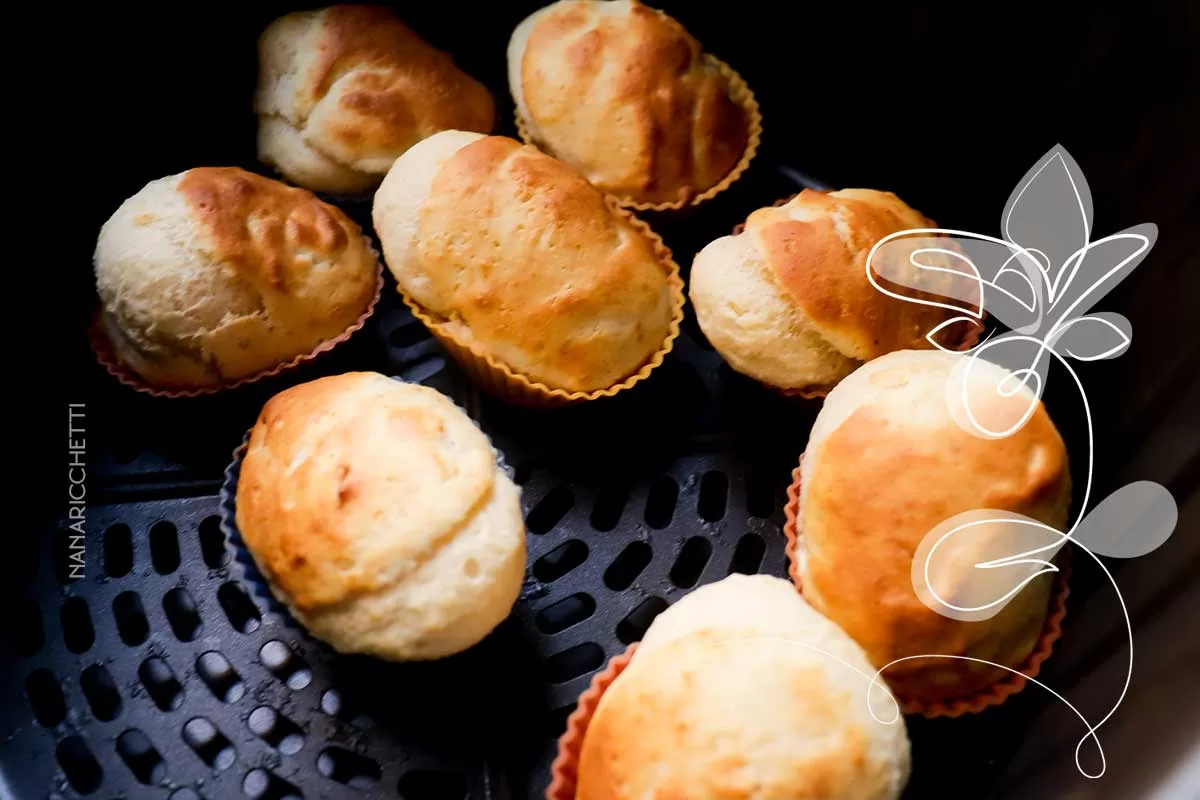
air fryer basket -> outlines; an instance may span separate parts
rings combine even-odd
[[[437,387],[470,411],[502,452],[522,490],[528,528],[529,570],[514,615],[478,647],[449,660],[404,666],[339,655],[306,634],[247,571],[220,526],[218,493],[223,470],[263,401],[283,386],[315,375],[306,373],[228,397],[163,402],[138,396],[96,374],[98,400],[89,407],[90,423],[112,435],[93,470],[109,502],[89,509],[86,579],[71,582],[64,573],[66,533],[45,536],[16,611],[18,651],[6,668],[4,727],[16,732],[6,744],[3,775],[18,797],[81,796],[249,798],[400,797],[416,800],[537,797],[545,789],[556,740],[579,693],[607,659],[639,639],[656,614],[693,588],[735,572],[786,575],[781,519],[784,489],[819,404],[780,396],[729,371],[692,325],[655,378],[625,397],[549,412],[514,409],[475,392],[390,290],[379,312],[346,353],[319,372],[370,368]],[[947,721],[910,720],[916,758],[911,797],[960,783],[965,774],[983,787],[1021,735],[1021,724],[1041,703],[1029,696],[975,718]],[[924,755],[936,756],[937,768],[923,770]]]
[[[166,400],[135,394],[85,359],[68,366],[87,405],[88,497],[85,578],[68,576],[66,519],[37,536],[14,537],[12,602],[2,609],[17,635],[0,641],[0,797],[39,798],[397,798],[424,800],[536,798],[545,790],[557,739],[579,693],[605,661],[639,639],[655,615],[694,588],[735,572],[786,575],[782,521],[785,488],[821,401],[787,398],[731,371],[705,341],[690,313],[675,349],[648,381],[611,399],[550,411],[513,408],[477,392],[401,303],[389,275],[378,312],[347,344],[295,372],[205,398]],[[514,614],[478,647],[444,661],[399,666],[337,654],[300,628],[263,588],[220,526],[219,493],[233,453],[267,397],[304,379],[362,368],[435,386],[466,409],[497,446],[521,487],[530,551],[525,585]],[[905,798],[985,796],[1052,697],[1031,687],[998,707],[957,719],[908,719],[914,771]],[[693,210],[642,216],[662,235],[686,273],[696,250],[742,221],[748,211],[815,183],[794,168],[820,174],[819,155],[772,137],[769,107],[763,151],[730,192]],[[226,139],[194,157],[256,168],[246,86],[253,69],[253,35],[271,15],[257,8],[238,23],[243,52],[216,72],[208,95],[246,113]],[[1045,398],[1073,453],[1083,435],[1072,396],[1060,401],[1053,380]],[[503,71],[472,62],[463,66],[486,81],[497,98],[501,133],[512,135]],[[129,166],[137,184],[194,165],[190,151]],[[370,232],[370,202],[335,200]],[[1053,686],[1057,658],[1050,659],[1041,677]],[[700,38],[719,37],[720,27],[711,22]]]

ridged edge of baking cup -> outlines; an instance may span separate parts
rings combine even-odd
[[[603,694],[628,665],[636,652],[638,646],[635,642],[620,654],[610,659],[604,670],[594,674],[587,689],[579,696],[575,710],[569,715],[564,733],[559,737],[557,754],[551,766],[551,780],[545,794],[546,800],[574,800],[578,778],[578,765],[585,733]]]
[[[825,397],[836,387],[836,383],[802,389],[794,388],[769,387],[787,397],[807,399],[820,399]],[[971,326],[953,349],[957,352],[968,352],[977,345],[982,334],[987,316],[986,311],[983,316],[975,325]],[[775,201],[768,207],[777,208],[784,206],[801,193],[797,192],[789,196]],[[745,221],[737,224],[732,230],[732,235],[737,236],[745,232]]]
[[[222,481],[218,494],[218,514],[219,526],[232,550],[232,560],[240,566],[242,579],[250,585],[254,595],[263,599],[271,611],[285,619],[288,625],[301,628],[305,627],[292,614],[285,604],[275,595],[270,583],[262,572],[241,535],[236,520],[236,496],[242,468],[255,425],[248,429],[237,446],[233,449],[231,460],[222,473]],[[484,436],[495,455],[497,466],[512,480],[516,472],[507,462],[502,451],[496,447],[490,436],[480,428],[476,419],[463,406],[447,395],[440,393],[473,422]],[[410,383],[394,376],[387,377],[402,383]],[[417,381],[411,384],[425,386]]]
[[[914,714],[929,718],[945,717],[952,718],[982,711],[991,706],[999,705],[1026,687],[1029,679],[1037,676],[1043,664],[1052,654],[1055,643],[1062,636],[1062,623],[1066,615],[1069,595],[1070,549],[1063,549],[1061,553],[1047,616],[1041,633],[1030,654],[1018,668],[1021,675],[1011,674],[977,693],[959,698],[938,701],[903,697],[892,690],[904,714]],[[797,560],[799,533],[798,517],[801,489],[801,467],[798,463],[792,474],[793,479],[787,490],[784,531],[786,542],[785,552],[788,559],[788,574],[798,591],[803,591]]]
[[[450,332],[447,324],[436,319],[398,286],[403,301],[457,363],[483,390],[515,405],[538,408],[550,408],[608,397],[630,388],[648,377],[672,350],[679,335],[684,313],[685,295],[681,271],[670,250],[649,225],[606,196],[606,203],[609,208],[626,220],[650,243],[658,261],[668,270],[667,280],[672,302],[672,312],[667,335],[662,345],[637,371],[620,382],[607,388],[585,392],[553,388],[517,372],[491,355],[484,352],[474,343],[459,340]]]
[[[171,398],[192,398],[210,395],[233,389],[293,370],[309,362],[344,342],[364,327],[376,309],[381,298],[384,284],[384,270],[383,261],[378,252],[368,241],[369,250],[374,254],[376,263],[376,280],[374,294],[366,308],[354,322],[335,338],[323,341],[310,351],[267,369],[254,374],[212,386],[180,388],[173,388],[151,384],[119,359],[110,339],[104,331],[102,322],[103,308],[96,309],[88,330],[89,345],[98,363],[121,384],[141,393],[156,397]]]
[[[283,618],[289,625],[301,627],[285,606],[274,594],[266,578],[262,573],[241,536],[236,520],[236,494],[244,458],[247,452],[252,428],[246,432],[238,446],[233,450],[231,462],[226,466],[218,496],[218,509],[219,525],[232,551],[232,560],[240,567],[242,579],[250,585],[253,594],[266,602],[270,610]]]
[[[680,192],[685,196],[678,200],[658,203],[637,201],[606,192],[619,206],[640,211],[673,211],[698,205],[716,196],[727,189],[746,171],[753,160],[760,145],[762,132],[762,115],[755,95],[741,76],[726,63],[709,54],[704,54],[705,60],[720,72],[728,83],[730,97],[747,112],[749,119],[747,144],[740,159],[728,173],[717,184],[697,194],[689,188]],[[527,123],[516,108],[514,116],[518,137],[525,143],[549,152],[530,132]]]

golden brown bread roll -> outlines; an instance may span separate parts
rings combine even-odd
[[[294,12],[274,21],[265,31],[259,42],[260,72],[254,108],[259,118],[258,148],[260,160],[277,168],[290,181],[317,191],[356,193],[373,188],[398,156],[424,137],[448,128],[490,132],[494,122],[493,100],[487,89],[458,69],[448,55],[430,46],[386,9],[372,6],[339,5],[317,11]]]
[[[313,194],[236,168],[199,168],[151,182],[123,203],[101,229],[93,259],[97,286],[103,306],[103,327],[119,359],[147,381],[162,387],[212,387],[247,377],[313,351],[320,344],[342,335],[368,308],[376,292],[378,263],[360,229],[342,211],[318,200]]]
[[[535,143],[576,168],[595,185],[624,200],[645,204],[684,201],[722,182],[745,154],[757,113],[748,91],[736,97],[730,74],[703,53],[700,44],[675,20],[634,0],[561,0],[529,16],[513,32],[508,51],[509,83],[522,125]]]
[[[987,362],[975,361],[960,388],[947,392],[955,366],[971,357],[928,350],[895,352],[872,361],[846,378],[828,395],[814,425],[801,465],[797,566],[800,585],[810,603],[855,638],[878,668],[898,658],[929,654],[965,656],[1018,668],[1029,655],[1044,628],[1053,576],[1039,576],[990,620],[961,621],[943,616],[923,604],[913,587],[912,562],[921,541],[939,524],[960,513],[982,509],[1017,512],[1064,531],[1071,494],[1067,455],[1062,439],[1040,402],[1027,423],[1009,437],[987,439],[961,428],[962,390],[967,392],[975,419],[1015,418],[1032,400],[1027,388],[1005,398],[992,390],[1006,371]],[[903,661],[884,673],[898,697],[936,700],[967,696],[1007,676],[1002,670],[969,660],[934,658]],[[997,552],[990,539],[1007,534],[1000,528],[980,528],[966,535],[983,560],[1022,552]],[[965,558],[957,565],[963,580],[972,577],[974,558]]]
[[[237,488],[236,519],[241,536],[276,596],[314,634],[342,652],[364,653],[394,660],[430,659],[450,655],[474,645],[506,618],[518,596],[524,573],[525,539],[518,489],[497,465],[495,451],[470,418],[436,390],[370,373],[349,373],[304,383],[278,394],[267,403],[251,433]]]
[[[859,647],[831,622],[814,612],[789,583],[773,577],[735,575],[691,593],[657,617],[630,663],[604,693],[585,732],[578,765],[577,800],[636,800],[649,797],[712,800],[732,798],[826,798],[830,800],[895,800],[903,791],[910,769],[909,744],[903,720],[883,683],[871,690],[873,670]]]
[[[862,363],[894,350],[931,347],[924,337],[952,316],[952,312],[887,296],[869,283],[865,262],[873,245],[888,234],[907,229],[933,227],[933,223],[889,192],[850,189],[827,193],[806,189],[784,205],[756,210],[749,216],[741,233],[716,239],[697,254],[691,274],[690,293],[698,321],[707,338],[733,368],[768,385],[785,390],[825,392]],[[952,275],[932,279],[925,273],[921,284],[930,291],[953,279]]]
[[[569,167],[534,149],[507,138],[453,131],[436,134],[399,157],[375,196],[373,218],[388,266],[406,295],[442,323],[446,331],[514,371],[554,389],[585,392],[610,387],[639,370],[672,334],[673,300],[668,270],[648,240],[595,189]]]

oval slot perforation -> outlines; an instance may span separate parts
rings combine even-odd
[[[299,788],[275,774],[263,768],[255,768],[246,773],[242,783],[243,793],[252,800],[303,800],[303,795]]]
[[[655,480],[651,486],[645,507],[644,518],[646,524],[655,529],[664,529],[669,525],[673,517],[678,498],[679,486],[677,482],[669,476],[661,476]]]
[[[63,604],[60,610],[60,620],[66,645],[70,651],[77,654],[85,652],[95,643],[95,632],[88,607],[83,598],[79,597],[69,597]]]
[[[298,690],[305,688],[311,683],[312,674],[306,661],[284,642],[277,640],[272,640],[263,645],[259,652],[260,661],[273,675],[291,689]]]
[[[641,602],[637,607],[618,623],[615,634],[622,643],[627,645],[641,640],[652,621],[670,605],[660,597],[650,597]]]
[[[591,596],[583,592],[579,592],[556,602],[549,606],[539,611],[535,617],[535,624],[540,631],[546,634],[556,634],[590,618],[596,609],[596,602]]]
[[[131,571],[133,563],[133,553],[132,532],[129,526],[122,523],[117,523],[108,527],[103,533],[102,563],[105,574],[111,577],[122,577]]]
[[[198,532],[202,558],[207,567],[211,569],[218,569],[223,567],[228,563],[229,557],[227,549],[225,535],[220,526],[220,518],[215,515],[210,515],[201,522],[198,528]]]
[[[154,570],[159,574],[166,575],[173,573],[180,565],[180,554],[177,531],[176,527],[169,521],[163,520],[155,523],[150,529],[149,536],[151,559]]]
[[[672,583],[679,588],[691,588],[695,586],[699,579],[712,554],[712,544],[707,538],[700,536],[694,536],[686,540],[670,572],[669,576]]]
[[[110,673],[103,664],[93,664],[83,671],[80,678],[81,688],[94,716],[101,721],[110,721],[119,715],[122,703],[120,695]]]
[[[327,747],[320,752],[317,759],[317,770],[323,777],[356,789],[372,790],[378,783],[382,775],[380,765],[372,759],[349,750],[337,747]]]
[[[738,573],[750,575],[757,573],[765,554],[766,544],[762,537],[753,533],[747,533],[739,539],[731,560],[729,574]]]
[[[285,716],[269,706],[260,706],[252,711],[247,721],[248,726],[252,733],[283,754],[290,755],[300,751],[304,744],[304,735],[299,726]]]
[[[532,570],[534,577],[544,583],[550,583],[562,577],[586,561],[588,554],[588,549],[585,543],[577,539],[572,539],[564,543],[535,561]]]
[[[709,522],[715,522],[723,519],[726,511],[729,483],[728,478],[724,473],[717,471],[708,471],[701,477],[697,510],[702,519]]]
[[[166,775],[166,765],[162,756],[145,733],[136,728],[131,728],[122,733],[117,739],[116,748],[118,754],[134,776],[141,784],[154,785],[161,783]]]
[[[224,655],[216,651],[208,651],[196,659],[196,670],[202,680],[216,698],[227,703],[235,703],[245,695],[246,687],[239,674]]]
[[[630,496],[630,490],[628,486],[605,486],[599,491],[590,516],[590,524],[596,531],[605,532],[613,530],[619,523]]]
[[[746,510],[753,517],[764,519],[770,518],[776,510],[775,489],[775,482],[766,474],[756,470],[751,470],[746,477]]]
[[[538,535],[543,535],[553,529],[569,512],[574,504],[574,496],[570,489],[563,487],[557,487],[552,490],[534,506],[527,516],[526,523],[529,532]]]
[[[181,734],[184,741],[202,761],[215,771],[221,771],[231,766],[236,761],[236,752],[230,740],[221,733],[213,723],[202,717],[197,717],[188,721],[183,727]]]
[[[55,757],[71,787],[80,794],[86,795],[94,793],[101,785],[103,774],[100,765],[83,739],[77,735],[71,735],[59,742],[55,751]]]
[[[112,604],[113,615],[117,626],[119,636],[123,643],[132,647],[140,645],[145,641],[149,633],[149,624],[140,598],[134,591],[125,591],[115,597]]]
[[[623,591],[629,588],[650,562],[653,554],[651,547],[646,541],[635,541],[629,543],[609,566],[604,573],[603,579],[606,586],[615,591]]]
[[[228,620],[235,630],[243,634],[247,634],[257,630],[261,623],[261,615],[257,607],[241,585],[232,581],[224,583],[217,591],[218,601],[225,613]]]
[[[602,665],[604,660],[604,651],[598,644],[591,642],[585,642],[562,651],[551,656],[546,660],[545,669],[547,679],[554,683],[562,683],[594,671]]]
[[[46,668],[40,668],[30,673],[25,682],[26,695],[38,724],[44,727],[52,728],[57,725],[65,718],[66,708],[64,696],[58,680],[52,671]]]
[[[138,670],[138,676],[147,693],[156,706],[163,711],[176,710],[183,702],[183,687],[168,664],[161,658],[154,656],[144,660]]]
[[[202,625],[197,606],[190,593],[184,587],[176,587],[165,594],[162,603],[165,615],[176,638],[182,642],[191,642],[199,635]]]

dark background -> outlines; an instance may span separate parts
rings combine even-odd
[[[1096,498],[1131,480],[1150,479],[1169,486],[1181,507],[1177,533],[1160,551],[1120,568],[1118,575],[1139,637],[1133,691],[1105,733],[1110,775],[1090,784],[1075,776],[1070,753],[1082,731],[1064,710],[1051,708],[1014,761],[1005,796],[1057,796],[1080,783],[1087,797],[1149,796],[1151,781],[1169,773],[1200,727],[1200,701],[1185,674],[1199,661],[1197,578],[1200,568],[1200,260],[1195,243],[1200,211],[1200,2],[867,4],[752,2],[733,3],[659,2],[712,51],[737,69],[756,92],[764,113],[763,147],[753,169],[762,172],[784,163],[832,186],[890,189],[942,225],[995,234],[1005,199],[1018,178],[1056,142],[1067,147],[1092,186],[1097,236],[1147,221],[1159,225],[1159,242],[1140,268],[1097,309],[1119,311],[1133,321],[1133,345],[1123,357],[1080,369],[1092,402],[1098,437]],[[153,179],[194,166],[236,164],[252,168],[254,39],[271,18],[303,4],[257,3],[125,8],[95,4],[9,33],[46,48],[24,79],[38,112],[15,114],[15,127],[41,157],[10,156],[14,169],[32,171],[14,187],[27,212],[14,236],[38,247],[12,268],[35,289],[14,301],[23,335],[9,347],[22,362],[11,382],[35,408],[41,442],[59,442],[63,403],[77,399],[89,362],[82,334],[94,298],[89,262],[97,229],[122,200]],[[502,121],[510,114],[503,55],[510,30],[539,3],[446,3],[405,6],[400,12],[414,28],[492,89]],[[1119,610],[1101,590],[1074,621],[1055,661],[1064,689],[1095,715],[1109,707],[1125,673]],[[750,210],[777,198],[759,194],[767,179],[742,182],[719,200],[692,213],[682,237],[695,247],[726,232]],[[20,486],[62,497],[57,448],[35,444]],[[1098,585],[1084,573],[1085,592]]]

